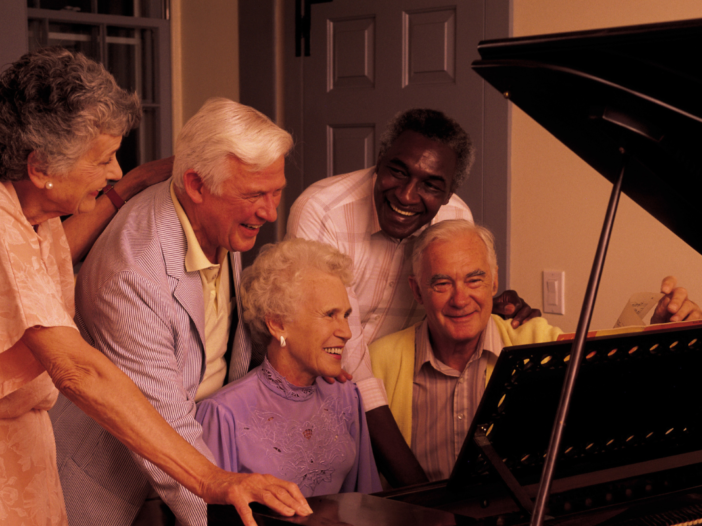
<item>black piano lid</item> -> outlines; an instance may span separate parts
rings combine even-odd
[[[622,147],[627,154],[627,167],[622,188],[626,194],[697,251],[702,253],[702,229],[698,224],[700,216],[697,204],[702,172],[702,19],[678,22],[482,42],[478,47],[482,59],[473,63],[474,70],[611,182],[617,179],[623,164]]]

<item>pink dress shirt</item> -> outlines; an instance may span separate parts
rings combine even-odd
[[[27,329],[35,326],[50,327],[60,326],[73,327],[74,302],[72,261],[69,246],[59,217],[40,224],[35,231],[24,215],[12,183],[3,181],[0,185],[0,322],[0,522],[4,525],[67,525],[67,519],[57,471],[54,437],[47,410],[53,406],[58,393],[46,371],[20,340]]]

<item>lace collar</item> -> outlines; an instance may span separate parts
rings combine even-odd
[[[291,384],[281,375],[275,370],[266,357],[263,362],[258,372],[259,379],[266,387],[276,394],[286,399],[296,401],[304,401],[313,396],[317,389],[316,383],[311,386],[305,387],[296,386]]]

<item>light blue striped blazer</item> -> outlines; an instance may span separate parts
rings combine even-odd
[[[167,181],[142,192],[123,207],[95,244],[80,271],[76,291],[76,322],[84,338],[102,352],[132,379],[158,411],[182,436],[210,459],[212,455],[201,438],[201,428],[195,419],[195,394],[204,372],[204,305],[200,273],[185,271],[186,239],[174,208]],[[173,511],[181,524],[205,526],[206,508],[203,501],[179,485],[159,469],[131,452],[63,396],[50,413],[56,438],[58,467],[71,526],[91,525],[130,525],[152,486]],[[250,339],[240,320],[234,340],[230,370],[230,380],[243,376],[248,369],[251,356]],[[231,257],[238,313],[241,309],[239,298],[240,253],[232,253]]]

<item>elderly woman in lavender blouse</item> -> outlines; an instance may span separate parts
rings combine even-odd
[[[242,275],[243,316],[251,331],[254,342],[266,348],[267,355],[262,364],[240,380],[226,386],[198,405],[197,418],[203,428],[203,437],[221,468],[239,473],[268,473],[297,484],[305,497],[343,492],[368,493],[381,490],[359,393],[354,383],[328,383],[320,377],[338,377],[341,371],[341,353],[351,334],[347,321],[351,309],[346,290],[352,279],[351,260],[328,245],[300,238],[263,247],[257,259]]]

